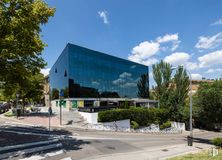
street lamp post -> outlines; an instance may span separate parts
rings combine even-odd
[[[18,99],[19,95],[20,94],[16,93],[16,115],[18,119]]]
[[[193,134],[192,119],[192,78],[191,73],[187,70],[186,70],[189,75],[189,80],[190,82],[189,87],[190,93],[189,94],[190,108],[189,112],[190,112],[189,126],[190,132],[190,136],[188,136],[188,146],[192,146],[193,144]],[[173,70],[179,67],[172,67],[171,69]]]
[[[192,77],[190,72],[188,70],[187,72],[189,73],[190,79],[190,91],[189,95],[190,103],[190,137],[188,137],[188,145],[191,146],[193,145],[193,133],[192,118]]]

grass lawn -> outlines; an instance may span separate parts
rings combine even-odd
[[[208,151],[206,151],[194,154],[189,154],[182,156],[171,158],[167,160],[222,160],[222,151],[220,148],[219,153],[218,155],[213,157],[209,155]]]

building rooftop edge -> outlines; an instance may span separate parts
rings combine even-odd
[[[68,42],[66,46],[70,45],[78,47],[89,50],[103,54],[109,56],[120,59],[122,60],[131,62],[136,64],[141,65],[145,67],[149,67],[149,66],[139,63],[131,61],[132,60],[129,60],[115,56],[114,56],[110,54],[99,51],[92,49],[82,46],[78,45]]]

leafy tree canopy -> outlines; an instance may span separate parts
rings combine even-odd
[[[168,63],[161,61],[160,63],[156,64],[153,65],[153,76],[156,83],[156,87],[153,87],[154,93],[153,93],[155,98],[160,101],[160,107],[168,109],[168,110],[171,114],[171,120],[175,120],[180,121],[182,120],[182,116],[185,108],[186,100],[188,96],[189,86],[189,77],[187,74],[185,69],[181,66],[178,67],[174,76],[172,78],[172,65]]]
[[[41,56],[42,51],[46,45],[42,42],[40,33],[41,31],[41,25],[47,24],[49,17],[54,16],[55,9],[48,6],[44,1],[40,0],[1,0],[0,3],[0,67],[1,72],[0,77],[0,81],[6,82],[4,86],[7,90],[11,90],[11,94],[12,93],[19,89],[22,89],[23,83],[29,83],[30,77],[34,76],[38,76],[40,69],[44,67],[46,64]]]
[[[199,127],[203,127],[209,129],[215,129],[218,127],[222,127],[222,80],[218,80],[211,84],[207,83],[202,83],[199,88],[196,94],[194,101],[194,111],[195,124]]]

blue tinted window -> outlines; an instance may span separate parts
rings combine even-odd
[[[137,87],[137,83],[140,78],[142,74],[148,74],[148,67],[143,65],[142,65],[122,59],[98,52],[74,45],[68,44],[66,48],[55,64],[52,69],[56,68],[58,73],[50,72],[50,82],[51,88],[64,89],[68,87],[68,97],[132,97],[137,97],[137,93],[138,91]],[[63,76],[66,69],[67,77]],[[61,76],[60,71],[62,74]]]

